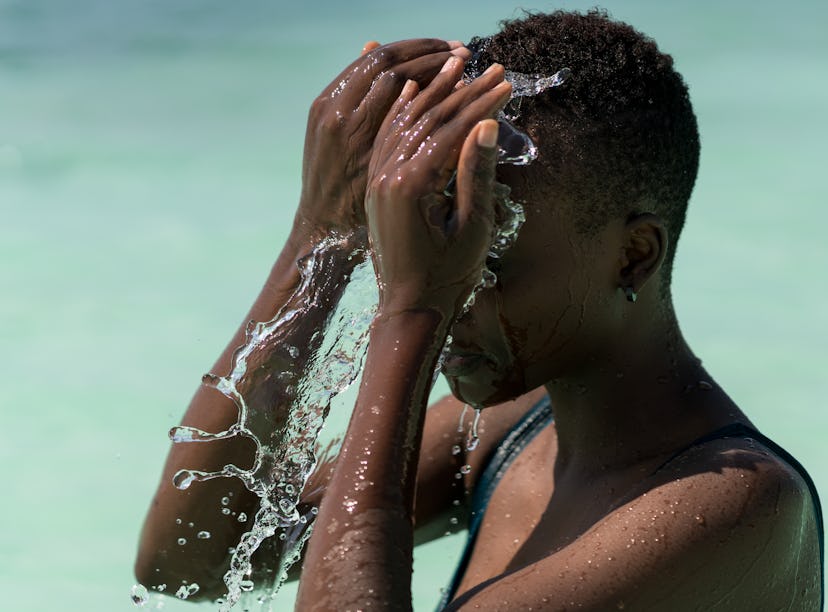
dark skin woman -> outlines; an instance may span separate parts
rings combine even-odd
[[[305,501],[321,504],[302,568],[297,610],[411,610],[411,560],[413,544],[443,532],[459,486],[471,492],[506,434],[542,401],[551,404],[554,415],[503,469],[484,508],[474,542],[445,609],[520,610],[819,610],[821,598],[821,514],[808,476],[794,460],[761,435],[701,364],[681,335],[670,295],[671,262],[698,164],[698,136],[685,85],[651,40],[601,14],[554,13],[509,23],[476,54],[458,43],[423,39],[367,48],[313,104],[308,129],[302,197],[293,232],[248,318],[267,321],[285,303],[299,280],[294,263],[327,233],[367,226],[380,295],[359,396],[339,456],[316,475]],[[173,447],[142,535],[136,570],[143,583],[198,581],[205,596],[221,596],[227,553],[243,527],[218,520],[219,499],[232,490],[237,509],[255,510],[255,499],[238,484],[212,480],[178,492],[169,481],[181,467],[218,468],[229,462],[250,463],[250,449],[237,442]],[[518,123],[539,147],[538,161],[526,167],[496,166],[497,112],[511,103],[504,69],[547,76],[566,66],[572,70],[571,82],[522,103]],[[479,292],[470,310],[462,309],[486,262],[496,217],[495,182],[504,183],[527,212],[517,243],[498,262],[496,285]],[[196,395],[183,422],[216,432],[232,424],[236,413],[228,399],[203,388]],[[480,448],[466,455],[449,452],[461,439],[457,424],[464,403],[483,408]],[[433,370],[449,333],[454,338],[442,368],[454,394],[426,410]],[[214,526],[212,538],[185,550],[173,545],[181,529],[174,516]],[[239,332],[213,370],[226,375]],[[463,74],[473,61],[490,68],[466,84]],[[472,468],[462,481],[452,477],[465,462]],[[455,196],[444,191],[456,171]]]

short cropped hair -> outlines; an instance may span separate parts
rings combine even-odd
[[[561,86],[548,90],[535,97],[512,100],[521,105],[519,124],[540,135],[541,164],[549,172],[543,172],[557,191],[568,195],[574,203],[576,228],[592,235],[613,219],[629,218],[638,213],[653,212],[664,220],[670,239],[664,272],[665,287],[669,287],[675,249],[697,173],[700,147],[697,124],[684,79],[674,70],[672,57],[660,51],[654,41],[626,24],[611,20],[606,12],[595,9],[585,14],[559,11],[549,14],[526,14],[523,18],[501,22],[501,30],[484,45],[478,61],[502,63],[507,70],[547,76],[567,67],[572,73]]]

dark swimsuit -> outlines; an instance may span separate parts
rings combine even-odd
[[[500,480],[516,458],[541,431],[554,420],[549,398],[545,397],[530,409],[503,439],[484,469],[472,493],[470,522],[466,544],[450,585],[444,592],[437,610],[444,609],[454,597],[467,568],[486,508]],[[813,480],[802,465],[783,448],[757,431],[741,423],[733,423],[698,439],[672,456],[659,467],[656,472],[692,447],[723,438],[749,438],[759,442],[799,473],[809,489],[813,503],[818,532],[822,585],[824,585],[824,535],[821,505]],[[825,594],[821,585],[823,605]]]

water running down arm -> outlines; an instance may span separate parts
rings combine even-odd
[[[345,69],[315,101],[309,115],[304,157],[302,197],[290,237],[270,273],[261,292],[242,324],[210,371],[220,376],[230,373],[233,352],[243,343],[247,320],[267,321],[288,304],[300,280],[296,262],[331,232],[346,233],[364,223],[363,206],[366,170],[376,130],[407,79],[428,83],[458,45],[438,40],[411,40],[378,47],[367,45],[365,54]],[[172,446],[158,488],[144,523],[136,564],[137,579],[148,586],[167,584],[166,592],[173,592],[184,581],[198,583],[201,588],[196,597],[215,597],[223,594],[222,576],[228,563],[228,548],[236,544],[246,524],[236,519],[243,514],[251,518],[258,500],[238,480],[225,478],[196,483],[184,492],[172,486],[172,477],[179,469],[220,470],[228,463],[247,468],[253,457],[253,446],[241,437],[204,444],[178,444]],[[231,400],[211,389],[199,387],[181,423],[214,433],[228,429],[237,420],[237,408]],[[345,277],[356,262],[332,261],[329,272],[330,292],[290,333],[290,346],[305,347],[337,300]],[[285,419],[290,399],[281,387],[263,381],[254,391],[273,394],[274,413],[267,418],[270,423]],[[259,355],[265,370],[279,367],[280,355],[287,347],[272,346],[270,354]],[[220,511],[226,506],[236,514],[231,518]],[[210,538],[197,538],[200,531],[209,532]],[[293,367],[301,371],[302,356]]]
[[[298,610],[385,609],[411,609],[410,593],[414,489],[427,395],[433,370],[451,322],[478,281],[492,236],[493,216],[491,198],[495,161],[496,121],[488,120],[508,99],[510,88],[503,80],[503,69],[497,66],[470,85],[453,90],[462,73],[462,61],[452,59],[428,88],[418,95],[416,84],[409,82],[379,132],[372,160],[366,205],[374,262],[380,286],[380,307],[372,327],[366,369],[355,410],[306,555],[297,604]],[[451,201],[442,194],[454,168],[457,172],[457,198]]]

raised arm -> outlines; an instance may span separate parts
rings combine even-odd
[[[462,73],[462,60],[451,59],[430,86],[418,94],[417,84],[409,81],[378,134],[372,160],[366,206],[374,260],[380,286],[380,307],[372,327],[366,369],[357,404],[311,538],[303,569],[297,610],[381,609],[400,610],[411,609],[410,579],[413,538],[414,488],[427,395],[434,367],[450,325],[479,279],[492,236],[494,214],[491,202],[497,123],[489,119],[508,99],[510,88],[503,80],[503,68],[496,67],[467,87],[454,89]],[[458,170],[456,200],[442,194],[454,168]]]
[[[452,54],[465,52],[458,45],[439,40],[410,40],[383,46],[368,45],[362,56],[345,69],[313,103],[309,116],[305,147],[301,200],[289,238],[245,320],[210,370],[219,377],[229,373],[234,350],[243,343],[247,320],[269,321],[294,298],[300,280],[297,261],[309,253],[319,241],[335,232],[345,235],[364,224],[363,204],[368,161],[376,131],[407,79],[414,79],[426,86]],[[242,437],[202,444],[173,444],[142,531],[135,568],[137,579],[148,587],[165,584],[167,592],[174,592],[185,581],[201,586],[195,598],[220,596],[223,592],[222,577],[227,567],[229,547],[235,545],[248,524],[239,518],[253,516],[258,501],[237,479],[225,478],[196,483],[183,492],[172,485],[172,477],[179,469],[218,470],[231,463],[243,468],[249,466],[253,458],[253,445]],[[291,327],[287,336],[290,346],[307,346],[339,296],[343,281],[356,262],[331,258],[326,279],[327,289],[316,287],[325,297]],[[202,386],[197,390],[181,423],[213,433],[225,430],[237,421],[237,408],[231,400],[212,389]],[[286,346],[262,346],[256,357],[265,375],[247,379],[252,392],[269,394],[276,409],[268,418],[275,423],[286,418],[291,391],[269,379],[265,374],[283,366]],[[301,371],[303,355],[292,366]],[[200,531],[210,533],[209,538],[197,536]],[[225,515],[221,509],[229,508],[233,514]]]

